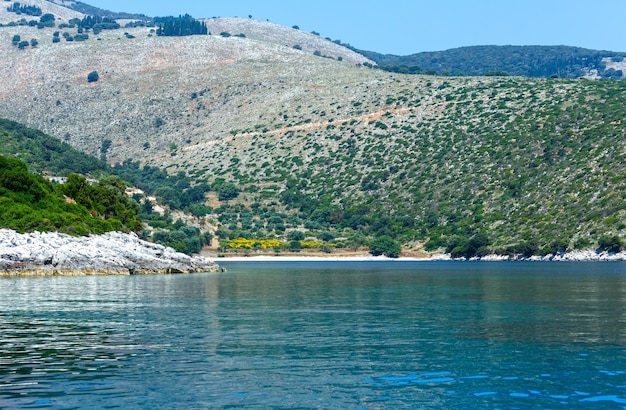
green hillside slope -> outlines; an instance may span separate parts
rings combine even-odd
[[[152,203],[144,198],[141,208],[125,194],[126,182],[122,181],[119,177],[143,188],[147,193],[157,194],[164,203],[172,203],[172,209],[183,209],[197,213],[206,208],[199,199],[203,197],[202,184],[191,189],[188,178],[179,175],[171,176],[157,168],[128,166],[112,168],[102,161],[81,152],[55,138],[12,121],[0,119],[0,228],[10,228],[21,232],[40,231],[57,231],[79,235],[117,230],[138,232],[143,228],[149,228],[140,232],[144,238],[172,247],[181,252],[190,254],[199,252],[204,242],[210,241],[211,235],[203,234],[198,228],[173,223],[171,217],[152,212]],[[64,184],[52,184],[41,176],[69,177]],[[88,184],[86,178],[76,173],[100,179],[96,184],[92,179]],[[163,196],[163,192],[176,192],[169,196]],[[156,229],[157,233],[151,238],[152,231]],[[145,218],[145,227],[139,218]],[[27,172],[26,166],[32,173]]]
[[[16,157],[27,163],[30,170],[39,174],[47,173],[58,176],[66,176],[71,173],[86,175],[99,171],[105,171],[107,167],[106,163],[79,151],[53,137],[10,120],[0,119],[0,155]]]
[[[269,132],[236,136],[232,142],[216,147],[215,158],[220,158],[206,173],[210,181],[216,175],[232,180],[245,191],[248,202],[278,199],[292,215],[291,226],[303,226],[311,230],[336,229],[340,237],[360,232],[372,238],[390,236],[405,244],[424,242],[429,250],[443,247],[460,255],[471,256],[477,253],[495,252],[507,254],[545,254],[570,249],[597,246],[603,236],[624,236],[626,227],[626,135],[625,127],[626,84],[621,82],[503,79],[494,81],[447,82],[418,84],[419,92],[409,89],[384,97],[377,116],[356,118],[361,104],[353,101],[354,119],[316,124],[304,129],[296,127],[279,134]],[[224,226],[245,230],[243,221],[251,218],[250,210],[231,208],[222,219]],[[267,236],[275,226],[262,223],[253,227],[254,235]],[[431,97],[428,112],[420,106]]]

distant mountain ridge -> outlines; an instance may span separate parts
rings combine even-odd
[[[624,78],[624,70],[614,65],[623,61],[626,53],[561,46],[491,46],[487,45],[456,48],[443,51],[423,52],[405,56],[399,56],[358,50],[364,55],[377,63],[379,67],[396,72],[475,76],[494,75],[505,75],[547,78],[551,77],[568,78],[590,77],[595,78]]]

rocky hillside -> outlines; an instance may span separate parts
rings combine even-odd
[[[140,151],[147,161],[162,162],[164,153],[168,158],[172,144],[180,148],[232,136],[231,130],[251,128],[266,120],[261,117],[277,114],[298,99],[311,97],[315,104],[324,107],[333,95],[326,95],[327,101],[314,101],[318,91],[360,98],[362,94],[342,86],[357,83],[362,90],[368,76],[375,80],[378,74],[349,62],[317,56],[312,53],[248,38],[215,36],[157,37],[147,28],[106,31],[85,41],[52,43],[53,31],[26,27],[0,29],[0,53],[4,66],[0,76],[0,116],[15,119],[63,139],[86,152],[98,155],[103,141],[110,138],[113,142],[108,154],[111,161],[120,161],[126,158],[138,158],[135,152]],[[26,39],[36,38],[40,45],[22,50],[12,46],[11,40],[15,33]],[[88,84],[87,77],[91,71],[98,71],[99,81]],[[136,38],[128,38],[123,32],[130,34]]]
[[[300,31],[298,26],[288,27],[249,18],[213,18],[206,20],[208,30],[214,35],[239,35],[243,34],[245,37],[267,43],[276,44],[298,49],[308,53],[314,53],[320,56],[324,56],[356,64],[375,64],[375,62],[341,45],[322,38],[317,34]]]
[[[84,41],[52,43],[53,29],[0,28],[0,116],[16,120],[55,136],[88,153],[106,157],[111,164],[129,160],[166,168],[172,175],[181,172],[198,181],[214,184],[220,178],[236,185],[243,193],[233,201],[210,202],[221,210],[215,216],[231,236],[271,237],[287,230],[332,230],[337,238],[358,232],[373,237],[393,236],[407,245],[448,248],[464,255],[468,249],[534,254],[620,242],[626,232],[625,83],[619,82],[489,77],[456,77],[408,76],[372,70],[345,58],[329,58],[304,47],[303,37],[284,42],[268,41],[273,26],[255,23],[246,33],[249,20],[213,20],[212,36],[158,37],[148,28],[105,31]],[[13,35],[38,39],[38,45],[20,50],[10,43]],[[260,223],[262,207],[272,207],[276,222]],[[292,28],[280,28],[295,35],[312,36]],[[95,70],[100,79],[88,82],[88,75]],[[230,37],[214,33],[228,30]],[[293,47],[295,41],[302,44],[302,50]]]

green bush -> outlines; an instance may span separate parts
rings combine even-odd
[[[305,236],[303,232],[296,230],[294,231],[290,231],[287,235],[287,239],[289,239],[291,241],[301,241],[305,239]]]
[[[235,184],[226,182],[218,185],[215,189],[217,191],[220,202],[221,201],[231,200],[237,198],[240,192],[240,191]]]
[[[89,83],[96,82],[99,80],[99,75],[97,71],[93,71],[89,73],[87,77],[87,80]]]
[[[395,258],[399,256],[401,252],[401,247],[399,243],[387,235],[383,235],[383,236],[375,238],[370,244],[370,253],[375,256],[384,255],[390,257]]]
[[[55,186],[41,176],[29,173],[24,163],[19,160],[0,156],[0,227],[13,229],[19,232],[42,231],[58,231],[75,235],[98,234],[113,230],[136,231],[141,230],[141,222],[137,217],[137,206],[119,190],[125,187],[118,179],[105,180],[95,186],[88,185],[84,177],[72,175],[68,178],[68,183]]]
[[[620,251],[623,245],[621,239],[617,236],[610,236],[604,235],[599,238],[598,243],[598,251],[602,252],[605,251],[611,253],[616,253]]]
[[[296,240],[294,240],[289,243],[289,250],[292,252],[300,252],[302,248],[300,241]]]

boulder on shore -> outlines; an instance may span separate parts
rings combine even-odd
[[[91,275],[171,274],[176,273],[211,272],[216,271],[220,268],[212,260],[202,257],[193,257],[177,252],[171,248],[141,240],[133,233],[128,234],[116,232],[111,232],[101,235],[93,235],[86,237],[76,237],[59,233],[42,233],[38,232],[22,234],[6,229],[0,229],[0,276],[43,276],[64,275],[68,276]]]

